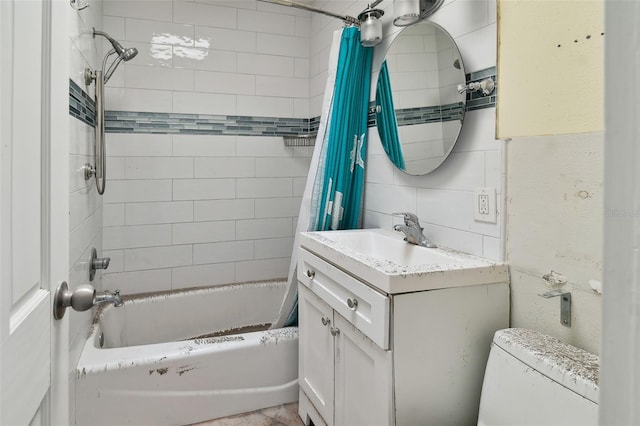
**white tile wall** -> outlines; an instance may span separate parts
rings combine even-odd
[[[104,223],[105,245],[114,256],[114,269],[105,274],[105,286],[129,293],[285,277],[288,269],[294,228],[313,148],[286,148],[280,137],[109,134],[109,155],[114,175],[104,198]],[[142,54],[118,71],[110,83],[106,108],[123,110],[307,118],[319,115],[325,86],[327,62],[333,31],[342,25],[338,20],[298,10],[255,1],[198,1],[166,0],[158,10],[144,10],[153,7],[153,2],[138,0],[129,14],[124,6],[105,8],[104,26],[122,37],[123,44],[136,46]],[[495,114],[492,109],[469,113],[465,121],[465,130],[448,164],[430,176],[410,177],[394,169],[381,150],[375,129],[370,132],[364,225],[390,227],[396,220],[389,215],[399,210],[416,211],[436,242],[492,257],[501,256],[502,227],[473,223],[469,206],[474,186],[502,186],[501,145],[493,139]],[[494,1],[450,0],[436,17],[464,44],[463,57],[470,57],[469,71],[495,65],[495,47],[488,42],[495,39],[495,20],[490,17]],[[367,5],[362,0],[318,4],[330,10],[355,15]],[[74,162],[81,164],[83,152]]]

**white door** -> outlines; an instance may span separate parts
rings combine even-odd
[[[1,0],[0,5],[0,425],[46,424],[52,422],[50,404],[52,342],[51,337],[52,321],[51,288],[55,286],[51,278],[51,264],[58,260],[51,249],[51,230],[58,224],[52,222],[52,206],[58,202],[50,200],[58,194],[50,190],[51,167],[49,154],[51,143],[50,70],[49,63],[51,2],[39,0]]]
[[[335,347],[335,426],[385,426],[394,424],[393,413],[392,380],[392,362],[391,351],[385,351],[340,315],[335,312],[334,317],[335,328],[339,330]]]
[[[324,420],[326,424],[333,425],[334,389],[334,338],[330,332],[333,322],[333,309],[303,285],[299,284],[299,385]]]

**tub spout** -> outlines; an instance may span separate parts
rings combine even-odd
[[[98,293],[96,293],[93,302],[94,305],[98,305],[106,303],[112,303],[116,307],[122,306],[124,302],[123,302],[118,289],[114,291],[116,292],[105,291]]]

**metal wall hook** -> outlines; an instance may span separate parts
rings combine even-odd
[[[552,290],[538,295],[545,298],[560,297],[560,308],[561,312],[560,319],[561,324],[567,327],[571,327],[571,293],[567,291],[561,289]]]
[[[70,0],[70,3],[71,7],[77,11],[80,11],[85,9],[89,7],[90,5],[91,4],[87,3],[81,6],[79,4],[79,0]]]

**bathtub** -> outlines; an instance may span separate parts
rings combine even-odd
[[[286,281],[226,285],[202,289],[125,297],[123,306],[117,308],[109,305],[98,310],[76,370],[76,425],[184,425],[296,401],[298,397],[297,327],[269,330],[269,323],[274,320],[284,296]]]

